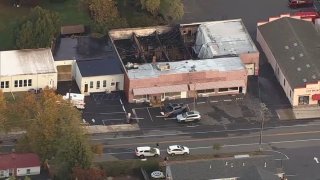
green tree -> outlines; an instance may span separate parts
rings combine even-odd
[[[94,180],[101,180],[105,178],[106,176],[105,172],[103,170],[93,167],[94,168],[85,169],[77,167],[76,167],[72,169],[72,177],[73,179],[82,180],[89,180],[87,179]]]
[[[86,168],[90,167],[92,160],[92,153],[88,141],[85,136],[84,131],[80,124],[81,116],[80,112],[73,107],[67,102],[63,101],[61,96],[56,95],[53,90],[45,89],[42,93],[36,96],[27,96],[19,103],[22,107],[29,102],[35,103],[33,109],[26,110],[25,115],[30,117],[34,116],[34,120],[30,121],[30,124],[27,128],[27,132],[25,138],[19,142],[19,149],[21,149],[36,152],[44,163],[47,160],[52,163],[58,171],[59,177],[68,177],[71,173],[73,167],[78,166],[82,168]],[[61,103],[57,103],[58,100]]]
[[[160,6],[160,0],[140,0],[141,5],[142,9],[145,9],[153,15],[158,15]]]
[[[160,6],[160,10],[159,8],[160,13],[165,19],[170,21],[177,20],[182,18],[184,14],[184,8],[183,4],[181,0],[161,0]]]
[[[0,133],[3,132],[7,132],[8,130],[7,124],[6,123],[7,119],[6,117],[7,105],[6,100],[3,93],[1,89],[0,90]]]
[[[21,49],[32,48],[41,48],[50,47],[52,42],[59,33],[60,21],[59,16],[57,13],[44,9],[38,6],[31,10],[30,15],[25,18],[20,22],[16,32],[16,44],[17,48]]]
[[[95,23],[94,25],[94,29],[102,33],[106,33],[108,27],[109,28],[116,28],[123,27],[127,26],[127,23],[125,19],[120,17],[117,7],[116,2],[113,0],[86,0],[87,5],[92,19],[93,19]]]

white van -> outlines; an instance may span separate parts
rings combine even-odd
[[[70,100],[70,101],[76,108],[80,109],[84,109],[85,107],[84,96],[83,94],[71,93],[67,93],[64,97],[63,95],[63,99],[66,100]]]

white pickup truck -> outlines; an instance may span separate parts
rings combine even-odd
[[[67,93],[64,97],[63,95],[63,99],[66,100],[70,100],[70,101],[76,108],[80,109],[84,109],[85,107],[84,96],[83,94],[71,93]]]

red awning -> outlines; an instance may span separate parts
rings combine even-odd
[[[315,94],[313,95],[312,96],[312,100],[320,100],[320,94]]]

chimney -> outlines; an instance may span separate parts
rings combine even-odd
[[[155,54],[152,58],[152,64],[156,64],[156,57]]]

